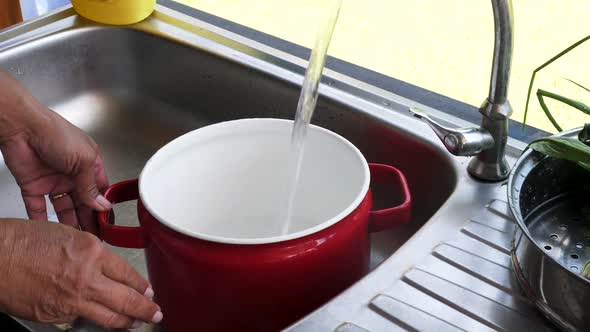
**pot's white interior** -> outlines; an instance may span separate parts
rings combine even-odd
[[[270,243],[301,237],[331,226],[353,211],[360,203],[367,192],[370,178],[367,164],[360,151],[349,142],[332,132],[316,126],[311,126],[308,131],[300,178],[294,204],[293,223],[288,234],[281,235],[286,194],[290,138],[293,121],[274,119],[244,119],[219,123],[190,132],[174,140],[162,148],[148,161],[140,176],[140,196],[149,212],[165,225],[187,235],[216,242],[244,244]]]

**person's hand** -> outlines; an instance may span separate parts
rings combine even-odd
[[[0,274],[2,278],[0,285],[0,310],[25,319],[48,323],[72,323],[77,317],[82,317],[109,328],[136,328],[143,322],[158,323],[163,317],[158,305],[149,299],[154,295],[151,285],[123,259],[105,247],[96,236],[70,227],[54,223],[42,223],[12,219],[0,219],[0,233],[2,237],[0,244]]]
[[[23,199],[29,218],[43,221],[47,220],[45,195],[49,196],[60,222],[97,234],[97,229],[92,217],[92,209],[101,211],[110,209],[111,205],[100,193],[108,184],[100,152],[96,143],[81,130],[70,123],[59,115],[40,104],[16,81],[0,71],[0,86],[9,92],[4,91],[0,97],[0,139],[0,148],[7,166],[20,186]],[[13,97],[1,98],[5,94]]]

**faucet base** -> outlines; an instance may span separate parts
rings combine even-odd
[[[498,182],[507,179],[510,173],[510,168],[505,158],[505,149],[508,137],[508,118],[512,113],[512,109],[508,100],[502,103],[497,104],[491,103],[488,98],[482,105],[480,109],[482,116],[481,129],[489,133],[494,138],[494,143],[492,147],[481,152],[473,159],[469,162],[468,171],[470,175],[477,179],[492,182]]]
[[[473,177],[479,180],[487,181],[492,182],[497,182],[505,180],[509,177],[510,172],[510,168],[506,159],[504,157],[500,163],[494,162],[488,163],[483,161],[478,157],[474,157],[470,162],[467,169],[469,174]]]

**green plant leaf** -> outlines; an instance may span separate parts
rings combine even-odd
[[[546,91],[539,89],[537,92],[537,97],[540,105],[543,111],[547,117],[553,125],[559,132],[563,131],[559,124],[557,122],[552,115],[547,106],[545,102],[543,96],[547,96]]]
[[[582,276],[587,279],[590,279],[590,261],[588,261],[587,263],[586,261],[584,268],[582,272]]]
[[[530,148],[551,157],[568,160],[576,163],[580,166],[589,171],[590,171],[590,146],[587,146],[576,138],[564,137],[544,137],[534,141],[529,144]]]
[[[570,79],[566,78],[566,80],[570,82],[587,91],[588,92],[590,92],[590,89],[586,87],[581,84],[574,81]]]
[[[532,74],[531,77],[528,88],[527,97],[526,101],[522,129],[523,133],[525,132],[530,99],[534,83],[536,76],[536,74],[549,65],[574,49],[585,42],[590,39],[590,34],[569,46],[535,69]]]
[[[583,103],[548,91],[541,89],[537,89],[537,97],[540,105],[543,111],[547,117],[554,126],[559,132],[563,131],[560,126],[554,118],[548,108],[544,100],[545,97],[564,103],[586,114],[590,115],[590,107]]]
[[[539,89],[537,93],[539,96],[539,94],[544,97],[546,97],[559,101],[568,105],[586,114],[590,115],[590,107],[583,103],[554,93],[545,90]]]

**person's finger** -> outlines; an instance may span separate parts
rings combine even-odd
[[[100,152],[99,155],[96,160],[95,165],[95,177],[97,186],[100,191],[104,190],[105,189],[109,186],[109,182],[101,155],[100,156]]]
[[[98,236],[98,224],[97,226],[95,211],[83,204],[77,203],[76,206],[76,212],[78,220],[80,227],[83,231],[89,232],[93,234]]]
[[[136,323],[136,319],[123,315],[112,310],[100,303],[92,301],[84,301],[79,308],[80,316],[90,320],[99,325],[108,328],[135,328],[139,327],[140,323]]]
[[[40,221],[48,221],[47,214],[46,202],[44,196],[34,195],[28,195],[24,193],[22,195],[24,203],[29,219]]]
[[[113,280],[126,285],[134,289],[139,293],[151,298],[153,295],[153,291],[149,282],[136,271],[128,262],[112,251],[106,250],[101,272],[107,277]]]
[[[48,196],[50,196],[50,200],[58,217],[59,222],[63,224],[69,225],[76,228],[80,225],[77,214],[76,208],[71,196],[68,194],[64,196],[56,198],[53,198],[54,195],[58,195],[63,193],[53,193]]]
[[[111,204],[99,191],[96,181],[94,166],[94,160],[91,164],[87,163],[81,163],[83,164],[78,172],[74,177],[74,181],[76,186],[76,194],[79,201],[89,207],[101,211],[111,210]]]
[[[91,295],[93,300],[120,314],[146,322],[159,323],[162,318],[162,314],[160,308],[157,304],[138,292],[134,289],[128,286],[105,277],[102,277],[96,281],[96,292]]]

